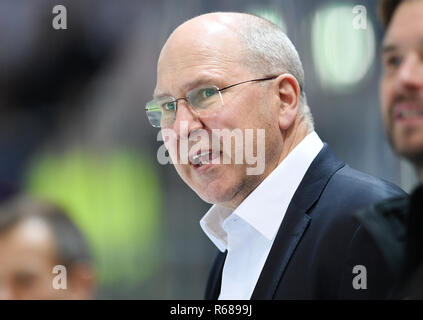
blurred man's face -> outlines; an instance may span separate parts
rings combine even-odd
[[[400,5],[395,12],[384,39],[382,54],[383,68],[383,74],[381,84],[381,90],[382,112],[389,139],[395,150],[418,166],[423,166],[423,1],[409,0]]]
[[[22,299],[73,299],[71,298],[84,299],[88,297],[81,295],[75,295],[76,291],[70,278],[66,280],[68,289],[62,290],[55,289],[53,285],[53,280],[58,274],[53,272],[54,266],[60,264],[56,256],[56,250],[51,232],[44,222],[36,218],[32,218],[23,221],[0,235],[0,299],[11,299],[15,300]]]
[[[38,220],[32,219],[20,223],[5,233],[0,236],[0,299],[56,299],[57,291],[53,289],[52,282],[54,274],[52,272],[53,266],[57,264],[55,254],[55,250],[52,237],[46,225]]]
[[[188,107],[185,101],[179,101],[175,123],[169,128],[177,132],[176,141],[165,141],[168,149],[176,146],[175,154],[178,159],[172,159],[177,171],[183,180],[206,202],[232,207],[237,204],[251,192],[278,163],[282,140],[278,122],[278,108],[268,103],[267,99],[271,85],[270,82],[264,86],[259,83],[249,83],[234,87],[222,92],[224,106],[216,112],[203,116],[196,115]],[[157,81],[155,96],[169,95],[177,98],[185,96],[187,91],[202,85],[215,85],[220,88],[257,77],[250,72],[239,61],[243,48],[234,35],[231,27],[212,21],[180,27],[166,44],[159,59]],[[259,175],[246,175],[246,169],[251,166],[246,163],[234,164],[235,147],[232,143],[232,150],[221,148],[219,164],[210,163],[199,167],[189,163],[179,163],[182,156],[179,146],[183,141],[182,127],[185,123],[190,137],[196,136],[196,129],[207,133],[211,140],[213,129],[226,129],[230,132],[235,129],[253,129],[255,143],[258,128],[265,130],[265,154],[265,171]],[[231,164],[223,164],[223,156],[232,158]],[[189,141],[188,153],[195,142]],[[257,150],[255,145],[252,149]]]

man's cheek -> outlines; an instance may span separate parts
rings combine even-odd
[[[386,106],[382,107],[382,117],[383,123],[387,130],[392,130],[392,120],[390,116],[389,110]]]
[[[178,143],[175,142],[166,144],[165,145],[169,153],[169,155],[171,159],[173,164],[175,164],[175,165],[179,163],[178,151],[177,144]]]
[[[174,164],[178,163],[178,142],[176,132],[170,129],[162,129],[161,132],[165,148],[166,148],[172,161]]]
[[[384,77],[382,77],[380,84],[379,90],[380,94],[380,98],[382,109],[383,109],[386,107],[388,98],[389,90],[389,84],[388,80]]]
[[[390,116],[390,110],[389,105],[390,105],[388,93],[386,90],[386,88],[382,87],[381,94],[381,108],[382,118],[384,122],[384,125],[388,127],[388,130],[391,124],[390,123],[392,120]]]

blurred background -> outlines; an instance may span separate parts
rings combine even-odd
[[[144,105],[152,96],[156,79],[156,64],[160,49],[173,29],[187,19],[206,12],[221,11],[249,12],[265,17],[280,25],[296,45],[304,65],[308,99],[320,137],[331,145],[337,155],[353,167],[398,184],[408,191],[415,185],[413,170],[393,155],[386,140],[380,117],[378,98],[378,84],[380,72],[379,49],[383,31],[377,20],[376,9],[377,1],[243,0],[193,0],[115,1],[109,0],[73,1],[27,0],[0,0],[0,197],[3,201],[19,190],[53,201],[68,209],[72,219],[85,234],[93,250],[99,282],[96,297],[100,299],[202,299],[209,269],[217,250],[201,230],[199,221],[210,205],[203,203],[181,180],[171,165],[162,166],[157,163],[157,151],[163,142],[157,141],[158,131],[150,126],[144,112]],[[53,8],[58,3],[67,8],[67,30],[56,30],[52,28]],[[367,17],[365,30],[353,28],[353,7],[363,4]]]

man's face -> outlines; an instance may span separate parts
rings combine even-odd
[[[390,24],[384,40],[382,57],[383,65],[383,74],[381,84],[381,90],[382,112],[389,139],[396,152],[418,165],[423,164],[423,1],[410,0],[403,3],[398,7]]]
[[[46,223],[41,219],[34,217],[23,220],[0,234],[0,300],[8,299],[15,300],[34,300],[79,299],[88,299],[92,298],[93,287],[91,277],[91,269],[87,267],[73,265],[71,270],[66,272],[54,270],[55,266],[60,264],[57,254],[57,250],[52,233]],[[58,289],[54,287],[53,282],[58,275],[60,277],[59,284],[64,285],[60,282],[66,277],[66,288]]]
[[[57,299],[61,293],[53,289],[52,281],[55,274],[52,273],[53,267],[57,264],[52,237],[48,228],[41,220],[31,219],[26,221],[21,222],[8,231],[0,235],[0,299]]]
[[[179,175],[204,201],[233,207],[250,193],[278,163],[278,154],[282,145],[281,133],[278,125],[276,104],[271,102],[272,83],[261,84],[252,82],[231,88],[222,92],[224,106],[210,114],[200,116],[192,112],[184,100],[179,101],[175,122],[170,128],[176,131],[176,141],[164,141],[172,156],[172,150],[177,158],[172,160]],[[159,59],[157,81],[155,96],[168,95],[176,98],[184,97],[188,91],[202,85],[215,85],[220,88],[243,81],[266,75],[253,75],[239,60],[243,50],[242,46],[228,27],[212,21],[206,24],[207,28],[202,25],[179,28],[166,44]],[[209,145],[212,146],[213,129],[225,129],[230,132],[235,129],[253,129],[255,143],[253,149],[257,150],[257,129],[265,129],[265,154],[265,171],[259,175],[246,175],[246,169],[251,166],[244,162],[240,164],[234,164],[234,153],[245,150],[245,144],[240,150],[236,150],[233,142],[230,149],[221,146],[220,160],[219,164],[209,164],[198,167],[190,163],[181,163],[180,145],[187,137],[182,134],[184,124],[187,128],[189,137],[195,137],[197,132],[207,133],[209,137]],[[231,164],[223,164],[223,157],[231,157]],[[189,141],[188,155],[195,143],[194,139]]]

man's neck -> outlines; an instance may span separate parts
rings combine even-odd
[[[291,130],[287,130],[284,134],[283,139],[283,145],[281,153],[278,162],[275,163],[270,170],[267,170],[259,181],[255,181],[250,184],[247,192],[241,189],[231,200],[225,203],[218,204],[219,205],[230,208],[234,211],[244,199],[252,192],[253,192],[258,185],[265,180],[268,175],[285,159],[288,155],[308,134],[310,130],[308,125],[301,119],[297,119],[295,124]]]
[[[308,134],[310,130],[309,131],[309,127],[304,121],[298,120],[297,119],[298,123],[295,125],[295,129],[296,130],[286,131],[283,138],[283,145],[281,154],[278,163],[278,165],[287,157],[290,152],[295,149],[295,148]]]

